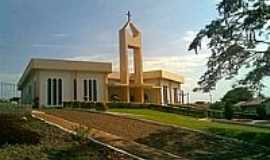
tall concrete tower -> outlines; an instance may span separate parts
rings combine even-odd
[[[119,37],[120,49],[119,47],[120,53],[120,79],[121,87],[120,100],[125,102],[129,102],[130,100],[130,87],[134,88],[134,101],[140,103],[144,103],[144,99],[143,78],[143,69],[142,56],[141,33],[138,28],[134,25],[130,18],[130,12],[128,12],[128,20],[126,24],[120,29],[119,33]],[[134,58],[134,85],[131,86],[129,83],[129,78],[130,78],[129,74],[128,65],[128,53],[129,48],[133,50]]]

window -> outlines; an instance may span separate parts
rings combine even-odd
[[[47,104],[50,105],[51,105],[51,101],[52,103],[51,98],[51,79],[48,79],[47,82]]]
[[[75,79],[74,78],[73,85],[74,89],[73,87],[74,93],[74,99],[76,102],[77,98],[77,80]]]
[[[92,80],[89,80],[89,101],[92,101],[93,100],[92,95]]]
[[[163,96],[164,104],[167,104],[168,102],[168,87],[167,86],[163,86]]]
[[[88,100],[87,95],[87,80],[84,80],[84,100],[87,101]]]
[[[62,79],[58,79],[58,105],[62,105]]]
[[[174,88],[174,103],[179,103],[179,97],[178,92],[178,88]]]
[[[63,86],[62,88],[63,82],[62,84],[62,79],[54,79],[56,78],[52,79],[50,77],[47,81],[47,105],[62,105],[63,99]]]
[[[52,95],[53,99],[53,105],[56,105],[57,103],[57,80],[55,79],[53,79],[53,95],[52,93],[53,97]]]
[[[97,101],[97,80],[93,80],[89,79],[91,80],[84,80],[84,100],[87,101]]]
[[[93,101],[97,101],[97,81],[95,80],[93,80]]]

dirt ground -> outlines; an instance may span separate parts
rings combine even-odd
[[[251,144],[243,143],[223,138],[219,138],[209,135],[180,128],[176,128],[164,126],[132,119],[124,117],[105,114],[79,111],[61,110],[55,110],[51,111],[45,111],[47,112],[65,119],[88,126],[88,127],[100,130],[131,140],[159,149],[184,157],[190,159],[207,159],[212,160],[217,159],[221,160],[234,159],[270,159],[270,149],[265,148]]]
[[[77,139],[80,138],[70,134],[36,119],[32,118],[30,114],[6,114],[0,113],[0,125],[2,130],[0,130],[0,160],[76,160],[121,160],[134,160],[126,155],[120,153],[108,148],[93,142],[87,139]]]
[[[145,123],[141,121],[133,120],[106,114],[106,115],[98,113],[83,112],[79,111],[74,111],[59,110],[55,111],[50,111],[49,113],[68,120],[88,126],[89,128],[93,128],[107,132],[130,140],[135,140],[139,138],[143,138],[148,136],[151,134],[155,133],[159,133],[161,132],[170,129],[167,127],[162,127],[158,125],[154,125],[149,123]]]

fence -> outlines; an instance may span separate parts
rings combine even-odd
[[[19,92],[16,84],[14,83],[12,83],[0,81],[0,99],[9,99],[13,97],[18,97],[20,96],[20,92]]]

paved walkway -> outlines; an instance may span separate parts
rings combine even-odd
[[[147,146],[142,144],[137,143],[133,141],[126,140],[122,138],[97,129],[91,128],[88,133],[89,138],[92,138],[101,142],[120,149],[137,156],[140,157],[147,159],[156,160],[184,160],[184,158],[178,156],[167,152],[150,147]],[[88,128],[87,127],[58,117],[50,114],[38,111],[33,111],[32,113],[33,117],[44,120],[45,121],[58,126],[58,127],[67,131],[71,131],[75,132],[77,128],[81,127],[86,128]]]

